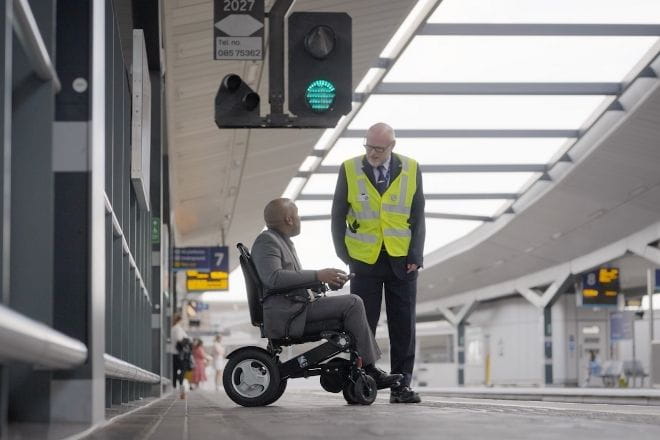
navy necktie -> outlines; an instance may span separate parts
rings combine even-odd
[[[377,189],[381,195],[386,191],[388,184],[387,179],[388,181],[387,171],[383,165],[381,165],[377,167],[378,174],[379,174],[376,178],[376,187]]]

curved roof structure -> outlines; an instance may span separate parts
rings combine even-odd
[[[431,300],[508,280],[565,262],[647,227],[658,218],[657,127],[648,121],[658,120],[656,97],[660,27],[660,4],[651,0],[621,2],[613,0],[541,0],[535,1],[421,0],[417,2],[387,2],[387,8],[361,2],[359,6],[340,1],[304,2],[309,10],[346,10],[354,17],[355,91],[353,111],[326,132],[310,131],[237,130],[207,135],[232,147],[224,149],[225,180],[217,186],[220,211],[205,199],[209,212],[194,199],[200,188],[185,181],[194,168],[216,157],[191,153],[173,157],[174,179],[181,179],[179,190],[173,190],[180,243],[219,242],[221,229],[227,242],[251,240],[261,228],[261,208],[267,200],[283,194],[296,200],[304,220],[302,236],[295,238],[300,255],[308,268],[342,264],[334,255],[329,229],[329,213],[339,165],[347,158],[361,154],[365,130],[373,123],[384,120],[397,130],[396,152],[416,158],[422,165],[427,206],[426,268],[421,276],[419,301]],[[372,25],[377,18],[384,24],[377,29]],[[202,142],[198,129],[190,135]]]

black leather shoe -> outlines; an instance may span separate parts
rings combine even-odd
[[[372,365],[365,368],[365,372],[373,378],[376,382],[377,388],[380,389],[390,388],[398,385],[403,378],[403,374],[389,374],[382,370]]]
[[[390,403],[420,403],[421,399],[418,393],[405,386],[406,387],[392,388],[390,396]]]

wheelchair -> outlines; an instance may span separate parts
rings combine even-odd
[[[304,334],[298,338],[271,339],[264,334],[262,301],[269,295],[285,294],[296,289],[311,289],[323,294],[328,290],[328,286],[318,281],[312,284],[289,286],[285,288],[266,290],[261,282],[248,249],[243,244],[238,243],[240,265],[245,278],[249,309],[252,325],[260,328],[262,338],[268,338],[267,348],[252,346],[242,347],[229,354],[223,375],[223,386],[230,399],[241,406],[250,407],[264,406],[274,403],[283,395],[289,379],[304,377],[319,376],[322,388],[329,392],[336,393],[342,392],[347,404],[371,405],[375,400],[377,393],[376,381],[364,371],[361,358],[354,348],[350,334],[342,330],[342,324],[340,320],[317,322],[306,325]],[[279,356],[283,347],[322,340],[326,342],[285,362],[280,361]],[[336,356],[342,353],[349,353],[349,359]]]

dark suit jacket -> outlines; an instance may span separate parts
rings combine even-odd
[[[316,271],[312,270],[302,270],[293,245],[289,238],[282,236],[279,232],[269,229],[261,233],[256,239],[251,251],[252,257],[260,279],[266,289],[275,289],[287,286],[309,284],[317,280]],[[309,295],[305,289],[300,289],[286,296],[281,294],[268,296],[263,302],[264,330],[266,337],[274,339],[283,338],[287,336],[296,337],[302,336],[306,320],[306,301],[300,301],[300,297],[305,298]]]
[[[411,242],[407,257],[394,257],[388,256],[393,269],[398,278],[402,279],[406,278],[406,263],[417,264],[420,268],[423,264],[423,255],[425,235],[425,224],[424,207],[425,203],[423,191],[421,170],[418,166],[416,179],[417,187],[412,203],[409,222],[411,231]],[[371,265],[351,259],[348,253],[344,240],[346,228],[346,216],[349,210],[349,204],[347,200],[348,189],[345,170],[341,165],[334,195],[331,216],[331,225],[334,247],[339,258],[350,266],[352,272],[366,274],[372,271]],[[390,184],[398,177],[402,168],[401,160],[396,154],[392,154],[392,160],[390,166]],[[371,182],[375,187],[375,180],[373,170],[367,161],[365,156],[362,160],[362,168]]]

